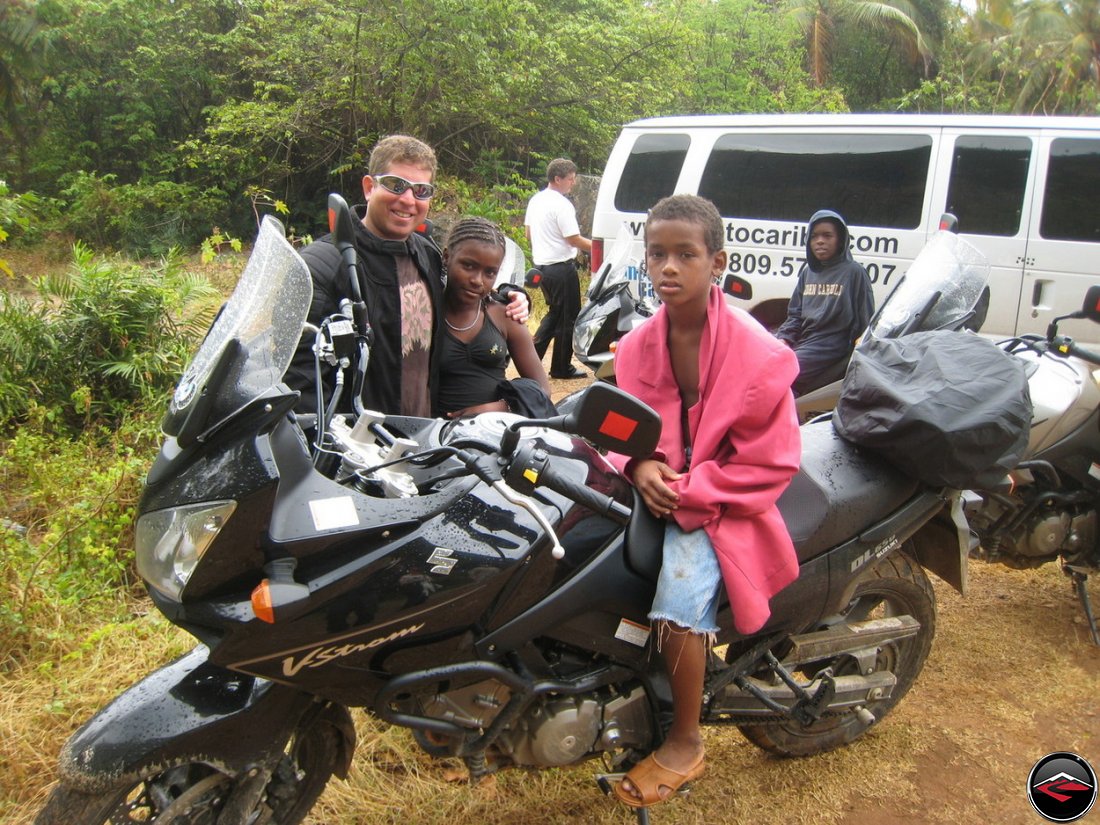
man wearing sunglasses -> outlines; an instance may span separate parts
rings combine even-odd
[[[438,385],[438,348],[432,345],[443,335],[443,304],[444,282],[441,252],[431,239],[417,230],[424,225],[433,193],[437,159],[431,147],[416,138],[397,134],[382,139],[371,152],[367,174],[362,181],[366,206],[356,207],[355,242],[358,254],[360,287],[374,335],[362,397],[365,408],[384,413],[428,417],[435,414],[435,391]],[[300,250],[312,276],[314,291],[307,322],[316,325],[339,311],[341,301],[352,296],[341,267],[340,254],[328,235]],[[289,386],[302,391],[301,410],[313,411],[315,393],[314,334],[308,330],[303,336],[285,378]],[[528,300],[522,290],[515,289],[507,308],[509,316],[520,322],[527,320]],[[331,375],[323,392],[327,404],[336,377]],[[346,393],[340,404],[341,412],[351,410],[351,400]]]
[[[581,305],[580,288],[576,262],[577,250],[591,252],[591,240],[581,236],[574,205],[567,197],[576,183],[577,166],[569,159],[559,158],[550,162],[547,168],[548,185],[532,197],[528,204],[524,222],[527,238],[531,243],[533,262],[542,275],[540,283],[549,309],[533,337],[539,358],[544,356],[551,342],[555,342],[549,373],[552,378],[569,379],[582,377],[584,373],[572,365],[574,327]]]

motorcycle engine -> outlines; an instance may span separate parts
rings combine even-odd
[[[542,767],[571,765],[594,753],[629,747],[641,747],[649,740],[648,705],[643,689],[639,686],[625,696],[619,696],[604,702],[591,694],[575,697],[552,697],[533,706],[521,719],[514,729],[504,732],[498,743],[499,747],[515,764]]]
[[[1027,498],[1019,495],[972,495],[966,506],[968,521],[980,540],[980,546],[974,555],[986,561],[995,561],[1014,568],[1025,569],[1037,567],[1061,556],[1069,563],[1095,550],[1097,535],[1097,516],[1094,508],[1087,506],[1059,505],[1055,497],[1042,495],[1031,489]]]
[[[626,748],[639,748],[648,744],[651,737],[649,705],[643,689],[638,686],[625,695],[603,696],[593,693],[576,696],[550,696],[535,702],[511,725],[504,729],[490,750],[495,756],[513,764],[532,767],[558,767],[573,764],[597,752]],[[511,691],[495,679],[491,679],[435,695],[420,703],[424,715],[445,720],[470,729],[483,730],[489,727],[511,697]]]

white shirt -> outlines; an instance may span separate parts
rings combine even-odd
[[[570,260],[576,257],[577,249],[565,241],[566,237],[580,234],[574,206],[563,194],[547,187],[534,195],[528,203],[524,222],[530,231],[533,263],[539,267]]]

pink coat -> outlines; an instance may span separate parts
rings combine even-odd
[[[705,529],[715,549],[733,611],[735,630],[746,635],[760,629],[770,616],[769,599],[799,575],[793,543],[775,503],[799,466],[801,444],[794,401],[790,387],[798,372],[796,355],[743,311],[728,307],[720,290],[712,286],[700,351],[700,401],[687,412],[693,454],[689,470],[669,485],[682,497],[673,517],[684,531]],[[654,317],[620,340],[614,363],[618,385],[650,405],[661,416],[663,428],[656,456],[678,471],[684,466],[685,448],[681,430],[681,402],[668,351],[668,317],[663,306]],[[629,470],[627,459],[616,455],[616,464]]]

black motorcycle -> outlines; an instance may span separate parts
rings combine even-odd
[[[671,706],[669,687],[646,620],[660,563],[662,528],[602,452],[648,455],[661,426],[651,409],[607,383],[593,384],[566,415],[540,421],[499,412],[456,421],[322,411],[316,418],[293,413],[298,397],[280,381],[299,339],[311,291],[309,273],[274,219],[265,222],[243,277],[178,386],[164,424],[165,442],[148,476],[136,531],[137,567],[158,610],[197,638],[199,646],[124,692],[79,729],[61,750],[60,781],[37,820],[42,825],[109,823],[296,823],[305,818],[332,774],[346,776],[357,743],[348,707],[360,707],[389,723],[407,728],[430,755],[462,758],[474,780],[503,767],[547,768],[604,756],[610,770],[623,770],[659,745]],[[728,604],[720,609],[721,634],[706,677],[703,723],[736,725],[754,744],[776,755],[811,755],[851,742],[888,713],[914,683],[930,650],[936,619],[933,591],[922,564],[960,588],[968,543],[954,491],[928,488],[839,439],[828,421],[803,426],[802,467],[779,502],[801,561],[799,578],[773,599],[769,623],[748,638],[734,633]],[[350,309],[318,334],[318,359],[354,374],[358,348],[342,336],[357,314]]]

